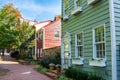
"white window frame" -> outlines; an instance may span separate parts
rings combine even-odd
[[[84,57],[84,33],[82,32],[78,33],[75,35],[75,58],[83,58]],[[83,51],[82,54],[83,56],[78,56],[78,51],[77,46],[78,48],[77,41],[77,36],[78,34],[82,34],[82,45],[78,45],[83,47]]]
[[[106,35],[105,24],[103,24],[98,26],[94,28],[93,29],[93,59],[100,60],[98,59],[102,59],[106,60]],[[100,27],[104,27],[104,41],[103,41],[97,43],[104,43],[105,45],[105,57],[103,58],[97,58],[96,48],[95,35],[95,29]]]
[[[72,11],[71,10],[71,15],[75,15],[81,12],[82,10],[82,6],[81,8],[82,2],[82,0],[80,0],[81,5],[80,3],[80,5],[78,4],[80,2],[77,0],[74,0],[74,7]],[[78,2],[78,3],[77,3],[77,2]]]

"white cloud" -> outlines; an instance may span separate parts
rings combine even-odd
[[[60,13],[61,8],[59,3],[57,4],[56,4],[52,5],[54,4],[45,6],[43,5],[37,4],[33,1],[35,0],[2,0],[2,2],[6,3],[10,3],[10,2],[14,4],[15,8],[19,8],[17,9],[20,10],[21,14],[22,12],[23,17],[30,19],[36,19],[34,18],[38,16],[38,18],[40,14],[41,16],[43,13],[54,14],[60,14],[61,12]]]

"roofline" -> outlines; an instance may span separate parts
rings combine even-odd
[[[47,21],[37,22],[34,24],[35,25],[47,22],[51,22],[53,20],[45,20]]]
[[[57,19],[59,20],[55,20],[48,24],[42,27],[46,27],[53,24],[58,21],[62,19]]]

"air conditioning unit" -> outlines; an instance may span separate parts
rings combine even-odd
[[[88,5],[91,5],[96,3],[101,0],[87,0]]]

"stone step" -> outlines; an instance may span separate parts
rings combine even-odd
[[[60,75],[64,74],[65,71],[63,70],[59,73],[58,74],[57,70],[50,70],[49,72],[45,72],[45,76],[46,75],[54,80],[56,80],[56,78],[59,74]]]
[[[46,76],[50,77],[55,80],[55,79],[57,75],[57,74],[50,72],[46,72],[45,75],[48,75]]]
[[[58,74],[57,70],[50,70],[51,73]]]

